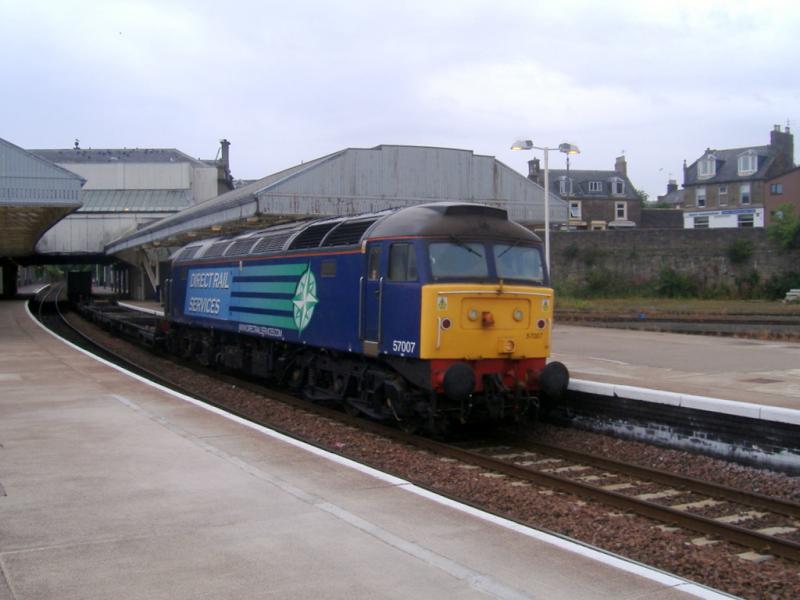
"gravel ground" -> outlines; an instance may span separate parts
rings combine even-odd
[[[666,527],[646,518],[617,512],[605,506],[530,484],[524,484],[449,460],[438,459],[425,452],[332,421],[165,362],[149,352],[107,334],[73,316],[74,321],[109,347],[191,389],[213,394],[217,401],[257,420],[266,421],[351,458],[392,473],[444,494],[467,500],[488,510],[537,527],[568,536],[620,555],[732,594],[748,598],[800,598],[800,564],[775,557],[759,563],[742,559],[736,555],[750,550],[722,542],[700,546],[691,542],[701,535]],[[591,452],[600,456],[633,462],[768,495],[800,501],[800,478],[746,467],[710,458],[595,434],[542,425],[534,433],[538,439],[561,447]]]

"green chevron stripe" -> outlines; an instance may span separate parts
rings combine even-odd
[[[308,267],[308,263],[295,263],[291,264],[266,265],[256,266],[244,266],[240,273],[233,275],[254,276],[300,276]]]

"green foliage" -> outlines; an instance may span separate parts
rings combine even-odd
[[[649,195],[648,193],[642,190],[636,189],[635,188],[635,192],[639,200],[640,204],[644,207],[646,202],[648,201]]]
[[[594,247],[589,247],[584,249],[581,253],[581,258],[584,264],[588,267],[593,267],[603,260],[605,253],[604,251],[598,248]]]
[[[794,206],[790,204],[784,204],[779,206],[775,213],[772,224],[767,229],[768,237],[779,245],[785,250],[800,249],[800,218],[795,213]]]
[[[659,274],[656,284],[656,292],[658,296],[673,298],[688,297],[697,297],[701,288],[693,277],[680,273],[670,268],[664,268]]]
[[[570,262],[578,258],[580,251],[579,247],[574,243],[572,243],[564,249],[563,254],[564,258],[569,262]]]
[[[754,268],[744,275],[735,277],[735,283],[738,297],[744,299],[751,299],[759,297],[762,292],[760,284],[760,275]]]
[[[752,241],[743,239],[737,239],[730,244],[726,251],[726,254],[730,262],[734,265],[741,265],[747,262],[754,254],[754,245]]]
[[[771,277],[762,284],[762,296],[771,300],[783,299],[787,291],[793,289],[800,288],[800,271],[794,271],[792,272],[784,272]]]

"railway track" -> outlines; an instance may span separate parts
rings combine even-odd
[[[769,497],[666,472],[540,444],[525,442],[512,446],[481,447],[463,450],[467,453],[462,459],[503,474],[596,501],[621,510],[634,513],[710,536],[699,543],[712,543],[716,540],[724,540],[745,546],[758,552],[800,561],[800,543],[782,536],[800,534],[800,504]],[[719,514],[715,516],[703,515],[703,510]]]
[[[492,472],[597,502],[616,509],[645,516],[671,527],[679,527],[709,536],[705,541],[725,540],[751,549],[758,553],[775,555],[800,562],[800,543],[785,538],[800,529],[800,504],[783,501],[673,474],[515,439],[511,445],[469,447],[458,446],[405,433],[398,429],[333,410],[274,389],[192,364],[191,368],[209,374],[230,384],[342,423],[427,451],[438,457],[460,461]],[[103,349],[105,356],[154,381],[250,420],[312,444],[316,443],[286,429],[231,409],[224,401],[194,389],[187,389],[119,354]],[[74,334],[84,339],[84,344],[99,347],[97,343],[70,326]],[[186,362],[169,357],[170,361],[185,367]],[[719,512],[716,516],[703,515],[702,511]],[[454,498],[469,503],[469,498]]]

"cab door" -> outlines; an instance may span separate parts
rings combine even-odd
[[[361,286],[362,290],[360,299],[361,307],[360,315],[363,346],[363,352],[370,356],[378,356],[381,339],[381,332],[383,283],[384,279],[383,274],[384,263],[381,242],[367,244],[366,269],[361,279]]]

